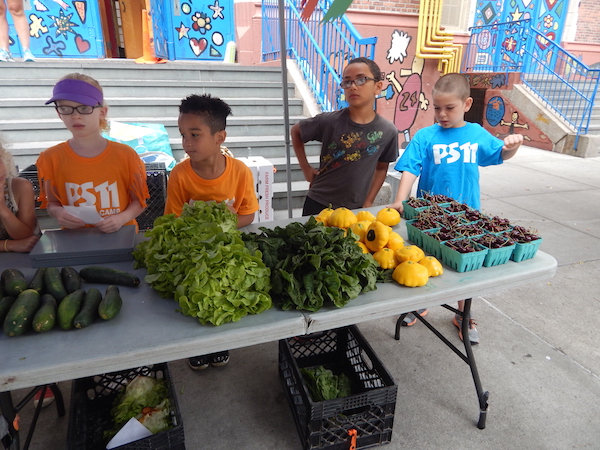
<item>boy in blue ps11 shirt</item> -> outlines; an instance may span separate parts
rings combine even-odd
[[[394,168],[402,173],[395,201],[390,207],[403,212],[402,201],[409,198],[414,183],[419,176],[417,191],[418,198],[426,193],[434,195],[446,195],[477,210],[480,206],[479,166],[497,165],[514,156],[523,141],[523,136],[519,134],[508,135],[503,141],[493,136],[478,124],[466,122],[463,115],[471,108],[473,100],[470,96],[470,86],[465,76],[457,73],[450,73],[441,77],[434,86],[432,94],[436,123],[417,132]],[[470,318],[469,331],[469,339],[472,344],[479,344],[479,337],[474,322]],[[463,339],[461,329],[463,317],[457,314],[452,321],[459,329],[459,338]],[[403,325],[410,326],[417,322],[412,313],[406,316]],[[463,311],[465,301],[458,301],[458,310]],[[422,317],[427,313],[427,309],[417,311]]]

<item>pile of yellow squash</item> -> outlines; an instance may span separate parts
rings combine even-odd
[[[334,209],[330,207],[322,210],[314,219],[328,226],[332,226],[352,231],[357,236],[357,243],[362,249],[364,253],[371,253],[382,269],[394,269],[392,277],[396,282],[405,286],[414,287],[425,285],[430,277],[434,277],[443,274],[443,268],[440,262],[433,256],[426,256],[422,249],[415,245],[406,245],[402,237],[391,228],[401,221],[399,212],[392,208],[383,208],[375,215],[368,211],[362,210],[357,213],[343,207]]]

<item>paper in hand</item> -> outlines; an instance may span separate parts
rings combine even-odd
[[[78,218],[87,224],[96,224],[103,220],[103,219],[97,211],[95,206],[73,206],[65,205],[64,209],[71,215]]]

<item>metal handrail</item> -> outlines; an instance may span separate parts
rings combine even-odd
[[[572,54],[531,26],[531,20],[524,20],[470,28],[471,36],[464,56],[463,65],[466,72],[520,72],[522,82],[533,92],[565,122],[576,131],[575,149],[580,135],[588,132],[594,104],[600,81],[600,69],[591,69]]]
[[[348,60],[362,56],[373,59],[375,51],[376,37],[362,38],[345,15],[330,22],[320,23],[331,3],[329,0],[320,0],[309,20],[305,22],[301,20],[301,0],[285,0],[285,19],[287,39],[286,56],[295,59],[297,64],[312,92],[321,111],[333,111],[346,105],[339,86],[343,69]],[[262,5],[262,58],[264,62],[281,58],[281,47],[278,28],[279,14],[277,0],[263,0]]]

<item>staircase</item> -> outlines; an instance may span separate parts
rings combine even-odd
[[[35,163],[40,151],[68,139],[70,135],[50,105],[43,105],[51,95],[53,86],[59,78],[68,73],[81,72],[96,78],[103,87],[105,98],[109,106],[108,118],[115,121],[164,124],[169,134],[170,142],[176,161],[184,156],[177,125],[178,107],[181,99],[190,94],[210,94],[221,98],[229,104],[234,114],[228,118],[226,145],[236,157],[263,156],[275,165],[273,206],[276,218],[288,217],[285,137],[281,74],[279,67],[246,66],[208,62],[171,61],[163,65],[139,65],[130,60],[108,60],[46,60],[42,62],[2,64],[0,72],[0,137],[7,145],[20,169]],[[296,159],[292,157],[291,168],[293,216],[299,216],[308,187]],[[305,105],[297,94],[298,90],[291,81],[288,86],[290,126],[304,117]],[[312,143],[306,147],[309,159],[314,165],[318,162],[319,146]]]

